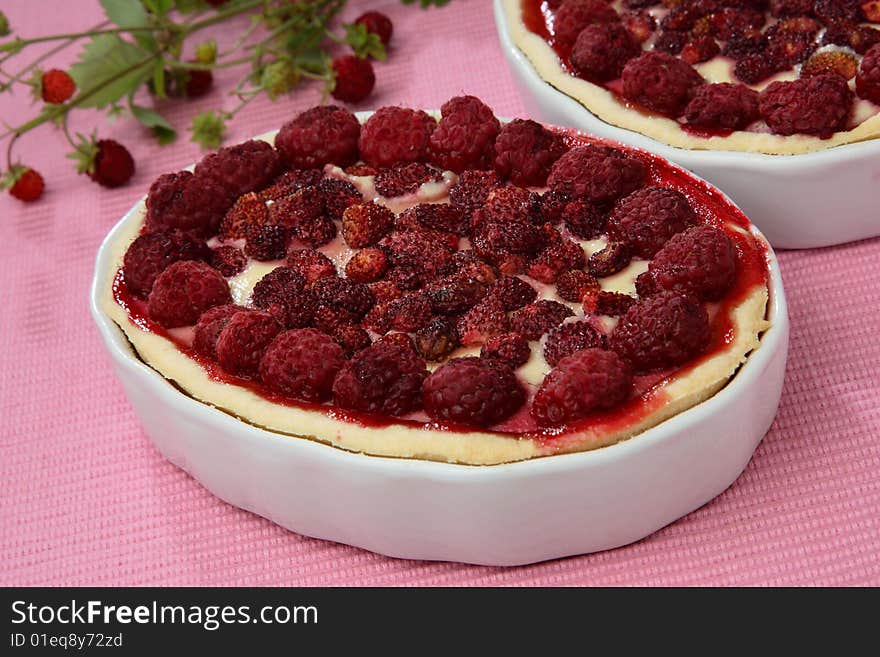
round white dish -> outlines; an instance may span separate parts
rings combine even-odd
[[[880,139],[838,146],[824,151],[797,155],[770,155],[733,151],[691,150],[674,147],[641,134],[606,123],[597,117],[576,100],[556,89],[541,78],[528,59],[512,41],[502,0],[494,0],[495,20],[502,48],[529,114],[547,123],[571,127],[653,152],[690,170],[724,191],[760,229],[775,248],[810,248],[834,245],[880,235],[880,215],[877,211],[880,185]]]
[[[770,271],[768,317],[771,326],[728,385],[706,401],[628,440],[592,451],[552,456],[499,465],[474,466],[363,455],[301,438],[268,431],[188,396],[139,359],[123,332],[101,308],[101,301],[113,276],[113,244],[128,225],[141,219],[144,199],[140,200],[106,237],[97,255],[91,294],[91,311],[115,370],[145,430],[161,453],[224,501],[257,514],[297,533],[356,546],[394,557],[494,565],[518,565],[612,548],[639,540],[711,500],[729,486],[742,472],[773,420],[780,399],[788,347],[789,323],[781,276],[774,254],[769,252]]]

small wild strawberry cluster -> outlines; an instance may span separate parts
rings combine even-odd
[[[191,139],[205,148],[216,148],[223,140],[228,123],[249,103],[263,94],[273,100],[294,91],[307,79],[323,83],[324,93],[342,102],[357,103],[372,93],[376,78],[371,60],[383,61],[394,29],[391,20],[382,13],[368,10],[351,23],[337,21],[347,0],[100,0],[107,20],[84,32],[25,38],[12,34],[7,18],[0,11],[0,38],[11,37],[0,43],[0,94],[25,86],[41,107],[35,118],[0,132],[0,141],[7,140],[5,171],[0,169],[0,187],[22,202],[39,200],[46,186],[43,177],[30,165],[13,159],[13,147],[19,136],[50,122],[61,129],[73,149],[68,156],[76,162],[77,171],[110,189],[125,184],[135,172],[135,159],[122,143],[93,135],[70,134],[67,118],[74,109],[100,109],[112,116],[127,114],[151,130],[161,145],[176,139],[176,128],[152,106],[141,105],[144,94],[150,99],[189,99],[203,96],[214,87],[214,70],[239,67],[245,72],[230,93],[236,103],[232,109],[203,111],[192,119]],[[248,19],[234,43],[221,50],[214,39],[195,36],[205,29],[244,17]],[[44,62],[64,49],[85,42],[77,61],[67,70],[43,67]],[[13,72],[9,69],[30,46],[51,43],[56,45]],[[422,7],[447,4],[448,0],[419,0]],[[350,50],[344,54],[330,53],[333,46],[342,44]],[[194,40],[200,38],[191,56],[183,54]]]

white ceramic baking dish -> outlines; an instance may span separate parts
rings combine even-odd
[[[529,114],[547,123],[564,126],[605,137],[655,153],[690,170],[723,190],[759,228],[775,248],[809,248],[833,245],[880,235],[880,139],[838,146],[824,151],[798,155],[781,156],[742,152],[682,149],[604,122],[571,97],[561,92],[543,80],[527,58],[512,41],[503,0],[494,0],[496,25],[502,48]]]
[[[789,324],[781,276],[774,254],[769,250],[770,282],[769,329],[730,382],[710,399],[628,440],[596,450],[491,466],[474,466],[370,456],[263,429],[187,396],[139,358],[124,334],[100,306],[114,275],[114,247],[121,233],[143,217],[143,198],[125,215],[104,240],[97,256],[91,294],[91,311],[116,372],[144,428],[161,453],[226,502],[269,519],[297,533],[356,546],[395,557],[495,565],[517,565],[612,548],[636,541],[708,502],[728,487],[742,472],[774,418],[781,394],[788,346]]]

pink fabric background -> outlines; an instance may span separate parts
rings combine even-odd
[[[47,177],[48,190],[43,201],[26,207],[3,194],[0,200],[0,359],[0,585],[878,585],[880,578],[880,408],[876,371],[880,357],[880,300],[876,280],[880,239],[835,248],[779,253],[788,292],[793,329],[787,382],[777,420],[742,477],[715,501],[637,544],[604,553],[509,569],[394,560],[346,546],[304,538],[223,503],[161,457],[144,434],[109,367],[86,307],[94,255],[103,236],[159,173],[178,169],[200,157],[185,133],[174,146],[160,148],[137,126],[122,120],[102,132],[126,142],[138,161],[138,172],[128,187],[108,192],[71,173],[64,139],[48,127],[21,140],[18,153]],[[352,2],[345,15],[350,20],[368,6],[386,11],[395,21],[394,47],[388,63],[377,65],[378,89],[362,109],[395,102],[433,108],[462,91],[478,94],[501,114],[522,115],[522,107],[497,43],[489,0],[454,0],[446,9],[424,12],[389,1]],[[100,20],[99,2],[59,0],[7,0],[2,6],[19,34],[31,36],[86,28]],[[275,127],[318,99],[312,87],[278,103],[259,102],[233,124],[230,143]],[[168,112],[183,127],[198,107],[231,102],[216,91],[207,99]],[[9,123],[20,121],[27,97],[20,91],[15,102],[0,96],[0,118]],[[88,115],[74,126],[86,132],[99,123],[98,115]]]

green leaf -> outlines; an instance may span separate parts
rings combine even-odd
[[[330,69],[330,64],[331,60],[328,54],[319,47],[313,47],[299,53],[294,60],[295,65],[302,70],[315,75],[325,75]]]
[[[191,129],[192,133],[191,140],[192,141],[201,145],[203,149],[208,149],[217,148],[222,141],[226,131],[225,119],[214,111],[204,111],[193,118]]]
[[[200,0],[174,0],[175,9],[180,12],[185,14],[204,7],[204,3]]]
[[[175,140],[177,136],[176,130],[163,116],[151,109],[131,104],[130,108],[133,116],[141,123],[152,130],[158,141],[161,145],[165,145]]]
[[[71,66],[70,73],[79,89],[86,91],[102,85],[101,89],[80,103],[79,107],[90,107],[103,108],[133,92],[153,74],[150,62],[142,63],[150,54],[134,44],[123,40],[116,35],[99,35],[86,45],[78,62]],[[114,77],[114,81],[107,84],[101,84]]]
[[[147,10],[158,16],[164,16],[173,8],[174,4],[173,0],[141,0],[142,3]]]
[[[352,47],[354,54],[361,58],[371,57],[379,61],[385,61],[387,57],[386,51],[384,45],[378,35],[369,32],[364,24],[353,23],[344,25],[346,32],[345,41]]]
[[[120,27],[150,27],[152,23],[148,14],[140,0],[99,0],[109,20]],[[155,40],[150,32],[132,32],[131,36],[146,49],[153,51],[157,48]]]

